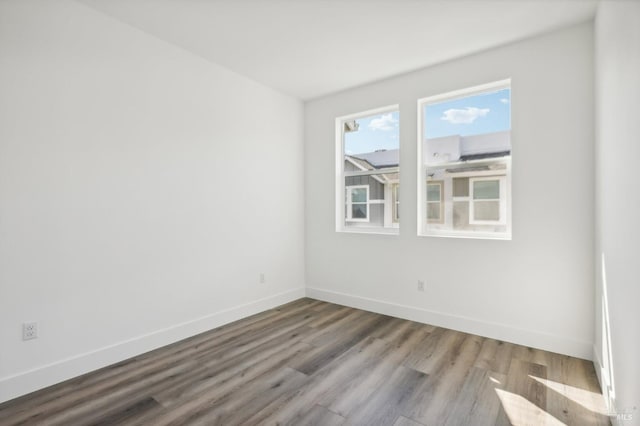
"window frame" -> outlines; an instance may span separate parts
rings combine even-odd
[[[469,177],[469,223],[475,225],[507,225],[506,220],[507,216],[506,211],[506,175],[500,175],[496,176],[491,176]],[[474,220],[475,204],[477,202],[487,202],[490,201],[499,201],[499,220]],[[498,199],[474,199],[474,183],[481,181],[498,181],[499,189]]]
[[[351,185],[345,187],[345,196],[346,216],[345,221],[352,222],[370,222],[370,206],[369,189],[369,185]],[[352,207],[354,204],[359,205],[364,204],[366,207],[366,218],[353,218],[352,215],[353,214]],[[358,202],[354,203],[351,196],[354,189],[366,189],[366,195],[365,197],[366,201],[362,202]]]
[[[345,233],[361,233],[374,234],[399,235],[399,222],[393,222],[391,227],[368,226],[354,227],[347,227],[345,223],[355,223],[364,221],[346,220],[345,210],[346,208],[346,201],[345,197],[347,185],[345,183],[346,177],[355,176],[373,176],[388,173],[399,173],[400,167],[391,167],[372,170],[349,172],[344,172],[345,150],[344,124],[349,121],[375,115],[393,112],[401,113],[399,104],[394,104],[359,112],[338,117],[335,120],[335,161],[336,165],[335,196],[335,226],[336,232]],[[370,210],[371,202],[369,202],[367,212],[370,219]],[[399,180],[393,183],[399,184]]]
[[[504,89],[512,89],[512,82],[511,78],[446,92],[431,96],[424,97],[417,100],[417,174],[418,178],[417,185],[417,237],[434,237],[480,239],[512,240],[512,167],[513,143],[509,144],[511,153],[508,158],[497,161],[506,164],[507,169],[504,176],[506,184],[500,186],[505,188],[505,216],[505,223],[499,224],[506,227],[506,232],[476,231],[449,229],[429,229],[426,214],[426,183],[429,177],[428,168],[424,163],[424,147],[423,141],[425,126],[423,117],[424,109],[427,105],[464,98]],[[488,160],[469,160],[466,164],[483,164]],[[479,225],[499,225],[496,223],[484,224]],[[513,135],[512,126],[509,133]],[[470,200],[472,200],[472,194],[469,194]],[[511,93],[511,101],[513,98],[513,93]]]
[[[427,195],[425,195],[425,203],[426,201],[425,210],[425,214],[427,223],[431,223],[440,224],[444,223],[444,181],[440,180],[427,180],[425,184],[425,189],[428,194],[428,185],[437,185],[439,188],[439,194],[440,196],[438,201],[429,201]],[[428,214],[428,203],[439,203],[439,219],[429,219]]]

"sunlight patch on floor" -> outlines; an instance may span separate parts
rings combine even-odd
[[[514,426],[529,426],[540,425],[559,426],[565,424],[523,397],[513,393],[499,389],[495,390],[510,421]]]
[[[604,399],[601,394],[589,391],[572,386],[550,380],[529,375],[530,378],[544,385],[574,402],[593,412],[605,415],[607,415],[607,411]]]

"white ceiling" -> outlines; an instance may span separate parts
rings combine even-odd
[[[334,0],[77,0],[166,41],[173,43],[202,57],[288,94],[306,100],[427,66],[590,19],[594,16],[597,0]]]

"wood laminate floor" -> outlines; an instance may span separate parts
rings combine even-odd
[[[0,405],[0,424],[93,425],[371,425],[409,426],[452,425],[609,425],[592,362],[486,338],[309,299],[302,299],[253,316]]]

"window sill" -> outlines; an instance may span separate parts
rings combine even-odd
[[[477,232],[473,233],[455,232],[428,232],[424,233],[419,233],[417,237],[427,237],[446,238],[469,239],[494,240],[512,241],[512,235],[509,233],[481,233]]]
[[[386,235],[395,235],[395,236],[399,235],[399,227],[392,228],[368,228],[340,229],[336,230],[336,233],[353,234],[363,234]]]

